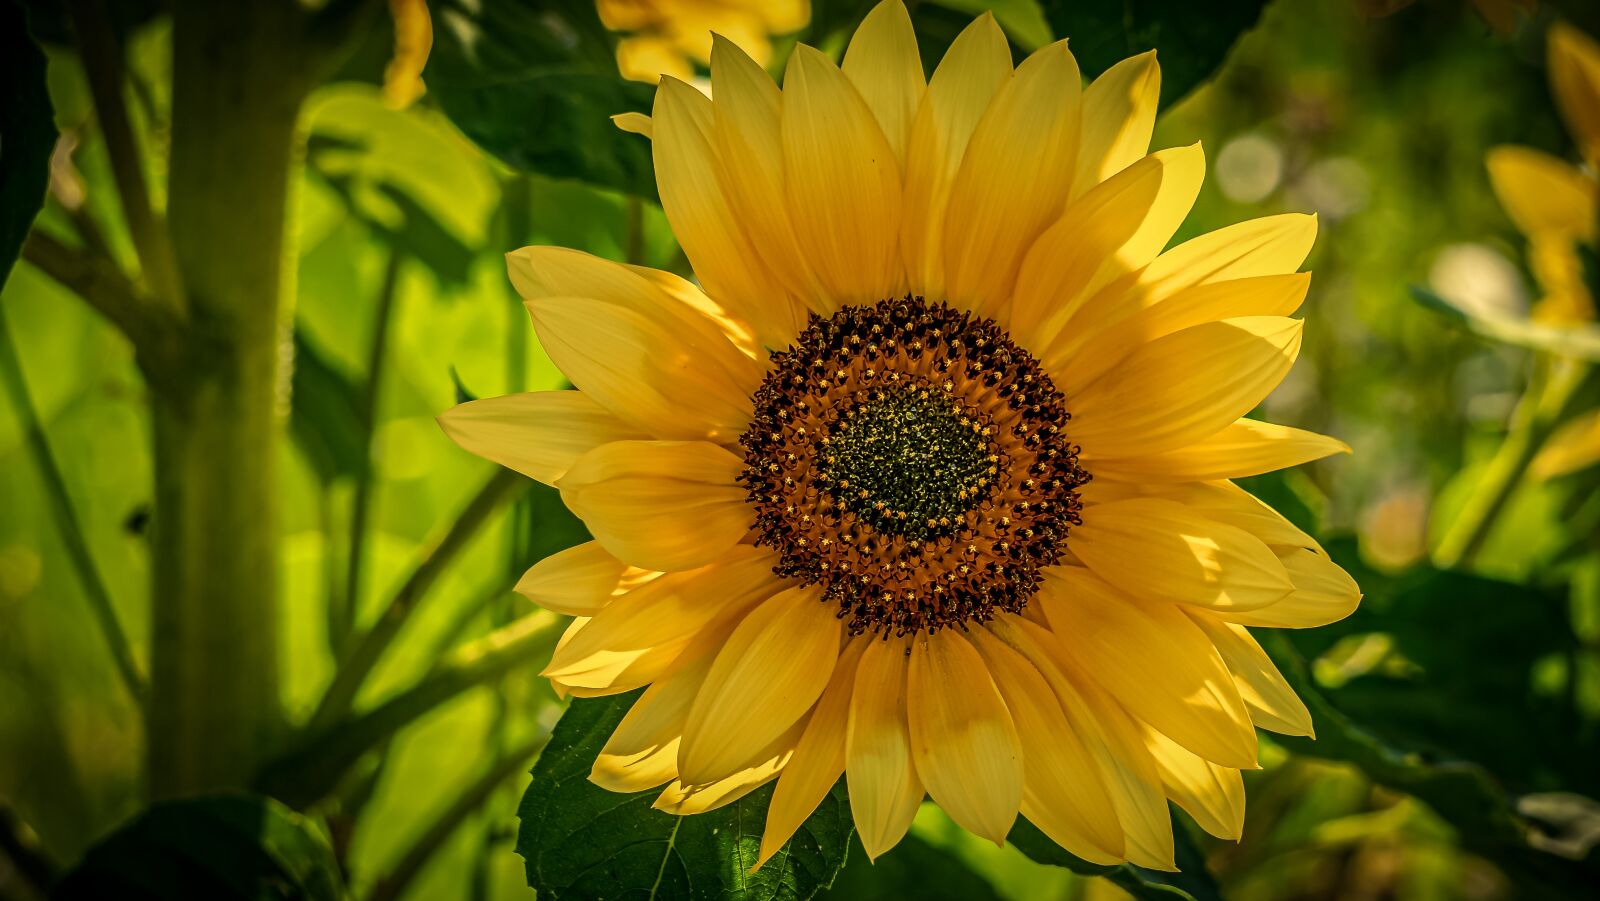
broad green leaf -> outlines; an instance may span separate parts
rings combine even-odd
[[[1600,327],[1590,324],[1557,325],[1541,323],[1525,318],[1480,314],[1469,312],[1426,288],[1411,286],[1412,297],[1424,307],[1438,313],[1457,326],[1494,341],[1590,362],[1600,362]]]
[[[903,898],[914,898],[920,901],[1001,901],[1001,895],[956,856],[909,833],[894,848],[874,861],[870,860],[858,840],[852,840],[849,862],[830,889],[823,892],[819,897],[839,901],[896,901]]]
[[[844,864],[852,829],[847,799],[841,783],[821,804],[786,847],[753,874],[748,871],[756,859],[772,789],[770,785],[715,811],[681,818],[651,809],[659,789],[626,795],[606,791],[588,781],[587,775],[601,747],[642,691],[619,696],[572,701],[533,770],[533,780],[520,805],[517,850],[525,859],[528,882],[544,900],[601,898],[692,899],[696,901],[746,901],[750,899],[809,899],[831,884]]]
[[[1218,3],[1177,0],[1043,0],[1044,14],[1056,36],[1069,39],[1071,48],[1085,76],[1094,77],[1121,60],[1155,48],[1161,68],[1161,105],[1166,108],[1182,98],[1217,71],[1240,35],[1255,25],[1266,0],[1234,0]]]
[[[469,138],[513,167],[559,178],[568,178],[653,199],[655,190],[649,142],[618,130],[610,119],[613,114],[650,111],[655,86],[621,79],[612,56],[612,40],[601,25],[591,2],[538,3],[531,0],[486,0],[470,3],[457,0],[439,4],[434,11],[436,40],[425,75],[429,93]]]
[[[32,222],[42,208],[49,179],[50,156],[56,139],[52,108],[46,85],[46,58],[38,46],[32,41],[22,6],[11,1],[0,5],[0,84],[6,86],[0,92],[0,286],[5,283]]]
[[[169,801],[151,807],[91,849],[51,896],[62,901],[96,901],[108,898],[137,899],[204,898],[216,901],[264,901],[269,898],[302,901],[335,901],[345,896],[339,869],[328,844],[305,817],[270,799],[245,794]]]
[[[1067,852],[1025,818],[1019,818],[1006,840],[1036,862],[1063,867],[1081,875],[1104,877],[1140,901],[1220,901],[1221,896],[1215,881],[1206,869],[1204,858],[1180,823],[1174,823],[1175,852],[1179,872],[1167,873],[1127,864],[1112,866],[1093,864]]]

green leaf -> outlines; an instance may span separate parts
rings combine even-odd
[[[1525,318],[1476,314],[1467,311],[1425,288],[1413,285],[1410,290],[1414,299],[1424,307],[1440,314],[1457,326],[1494,341],[1591,362],[1600,362],[1600,328],[1593,325],[1548,325]]]
[[[6,86],[0,92],[0,286],[5,283],[33,221],[42,208],[49,180],[50,158],[57,134],[46,84],[46,58],[31,36],[23,6],[9,0],[0,0],[0,84]]]
[[[1044,14],[1056,36],[1070,39],[1070,46],[1085,76],[1092,78],[1123,59],[1156,48],[1161,68],[1161,106],[1167,107],[1184,97],[1219,68],[1238,37],[1256,23],[1266,0],[1228,0],[1216,4],[1190,0],[1044,0]]]
[[[436,40],[425,75],[430,94],[467,137],[517,169],[576,180],[653,199],[656,195],[649,141],[617,129],[609,117],[624,112],[649,112],[655,86],[624,80],[616,69],[610,36],[600,24],[592,3],[541,3],[530,0],[454,0],[437,5]]]
[[[363,434],[360,395],[355,383],[310,342],[301,329],[296,329],[294,336],[295,349],[290,420],[290,433],[324,483],[343,477],[360,475],[368,465],[368,436]]]
[[[270,799],[245,794],[169,801],[151,807],[90,850],[80,864],[63,880],[52,897],[62,901],[114,898],[131,899],[203,898],[218,901],[280,899],[318,901],[344,898],[338,866],[327,843],[303,816]]]
[[[642,691],[625,695],[572,701],[533,770],[533,779],[520,805],[517,850],[525,858],[527,881],[544,900],[601,898],[659,898],[734,901],[759,898],[804,901],[831,884],[845,862],[852,827],[844,789],[838,785],[783,849],[754,874],[748,872],[756,859],[772,789],[770,785],[716,811],[685,817],[672,816],[650,808],[658,789],[627,795],[609,792],[588,781],[588,773],[601,747]]]
[[[908,834],[891,850],[874,861],[868,858],[858,839],[852,841],[849,862],[830,889],[824,891],[820,897],[840,901],[898,901],[903,898],[914,898],[920,901],[1001,901],[1002,895],[949,851],[934,846],[912,834]]]
[[[1156,901],[1220,901],[1221,896],[1215,880],[1206,869],[1203,856],[1183,827],[1174,829],[1177,872],[1161,872],[1129,864],[1110,866],[1091,863],[1067,852],[1026,819],[1020,817],[1006,840],[1030,858],[1040,863],[1063,867],[1081,875],[1104,877],[1137,899]]]

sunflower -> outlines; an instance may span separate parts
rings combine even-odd
[[[725,36],[752,55],[758,63],[765,66],[772,52],[770,35],[791,33],[803,27],[810,19],[810,0],[597,0],[596,7],[602,22],[610,30],[632,33],[618,43],[617,60],[623,77],[655,83],[662,74],[685,80],[693,77],[693,61],[708,63],[712,51],[712,32]]]
[[[1283,214],[1226,228],[1163,251],[1199,191],[1204,165],[1198,145],[1147,154],[1160,81],[1153,53],[1116,64],[1085,89],[1065,41],[1040,49],[1017,67],[992,16],[973,21],[926,81],[906,8],[889,0],[865,18],[839,67],[812,47],[795,48],[780,90],[752,58],[722,39],[711,53],[712,99],[678,80],[663,78],[650,120],[627,123],[651,136],[662,206],[700,282],[554,247],[525,247],[508,260],[543,347],[576,387],[467,402],[440,420],[462,447],[555,487],[595,539],[535,564],[517,589],[544,607],[575,617],[543,674],[571,696],[604,696],[647,686],[593,765],[591,780],[619,793],[664,787],[654,806],[679,815],[707,811],[776,779],[760,860],[781,847],[843,774],[861,843],[876,858],[904,836],[925,794],[966,830],[1001,844],[1020,812],[1066,849],[1089,861],[1174,868],[1169,797],[1217,836],[1239,837],[1245,803],[1239,770],[1257,767],[1256,727],[1309,736],[1311,718],[1246,627],[1314,627],[1350,614],[1360,592],[1313,539],[1230,481],[1348,450],[1332,438],[1243,418],[1284,376],[1296,357],[1313,217]]]

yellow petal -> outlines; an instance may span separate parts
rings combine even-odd
[[[783,847],[833,787],[844,771],[847,727],[858,662],[871,637],[858,637],[850,642],[841,653],[825,690],[810,714],[793,756],[783,771],[769,806],[759,855],[754,869],[758,868]]]
[[[545,609],[571,616],[594,616],[614,598],[655,578],[659,573],[637,569],[615,558],[597,542],[589,541],[548,556],[529,569],[518,582],[514,590]]]
[[[788,302],[774,303],[774,282],[724,194],[717,176],[722,167],[717,155],[714,115],[711,101],[693,87],[671,78],[663,80],[657,92],[653,118],[653,156],[662,206],[673,231],[706,291],[733,314],[751,323],[764,342],[787,344],[795,323]]]
[[[1083,525],[1072,527],[1067,541],[1071,550],[1097,577],[1140,599],[1175,601],[1216,609],[1251,610],[1274,604],[1295,589],[1288,572],[1266,543],[1243,529],[1215,521],[1176,502],[1160,498],[1137,498],[1096,505],[1085,512]]]
[[[643,569],[671,572],[696,568],[719,558],[749,533],[750,510],[737,479],[745,466],[741,458],[714,444],[688,441],[619,441],[601,446],[580,458],[558,483],[564,502],[585,524],[598,542],[617,557]]]
[[[1144,734],[1167,795],[1194,818],[1195,822],[1208,833],[1222,839],[1236,841],[1241,838],[1245,814],[1245,791],[1239,770],[1218,765],[1193,754],[1161,733],[1146,727]]]
[[[1137,484],[1097,478],[1083,488],[1081,495],[1085,508],[1138,498],[1154,498],[1179,503],[1191,512],[1217,523],[1244,530],[1278,553],[1291,549],[1307,548],[1322,550],[1316,540],[1266,504],[1231,482],[1206,482]]]
[[[660,794],[652,805],[656,809],[673,815],[689,815],[706,812],[734,802],[778,777],[792,759],[804,723],[797,723],[755,755],[755,762],[725,777],[706,783],[697,785],[675,780]]]
[[[785,196],[780,119],[780,93],[770,76],[737,46],[717,35],[711,60],[716,145],[722,165],[719,175],[735,214],[745,227],[755,250],[792,295],[820,311],[829,310],[821,288],[801,249],[788,213]],[[778,295],[770,302],[787,306],[790,326],[796,334],[803,320],[799,306]],[[767,344],[786,347],[788,340],[775,344],[769,336]]]
[[[944,255],[946,299],[955,306],[979,311],[992,310],[1011,294],[1019,262],[1044,229],[1063,213],[1070,192],[1079,136],[1081,79],[1075,60],[1063,40],[1034,52],[998,92],[972,135],[953,184],[945,217]]]
[[[1579,415],[1558,428],[1545,443],[1532,464],[1530,471],[1535,477],[1544,479],[1555,478],[1585,469],[1600,462],[1600,408]]]
[[[947,629],[914,638],[907,680],[908,721],[916,769],[929,795],[957,824],[1001,847],[1015,820],[1022,799],[1023,761],[1016,729],[1008,709],[976,648],[953,630]]]
[[[1091,296],[1091,284],[1120,247],[1138,232],[1159,195],[1168,171],[1164,157],[1155,154],[1133,164],[1077,199],[1034,243],[1021,262],[1009,310],[1011,332],[1026,346],[1041,349],[1049,347],[1052,338]]]
[[[1486,157],[1486,164],[1496,196],[1518,230],[1527,235],[1551,235],[1586,241],[1593,241],[1596,227],[1597,200],[1600,196],[1600,183],[1564,161],[1543,152],[1520,146],[1500,146],[1490,150]]]
[[[623,422],[589,396],[576,390],[520,393],[465,402],[440,415],[438,422],[445,433],[463,449],[551,486],[561,478],[579,457],[599,446],[614,441],[647,437],[642,431]]]
[[[1556,101],[1571,132],[1590,166],[1600,168],[1600,44],[1571,25],[1557,20],[1548,30],[1549,72]]]
[[[1014,719],[1023,754],[1024,778],[1021,812],[1039,829],[1069,852],[1097,864],[1112,864],[1125,859],[1123,831],[1096,764],[1082,738],[1071,729],[1046,680],[1029,661],[986,628],[978,627],[969,632]]]
[[[666,574],[612,601],[592,617],[584,629],[559,646],[542,674],[574,687],[602,687],[590,674],[606,668],[609,661],[693,638],[695,634],[723,616],[734,614],[774,594],[781,586],[771,570],[775,558],[769,553],[744,544],[713,565],[689,572]]]
[[[903,165],[912,122],[927,87],[910,15],[900,0],[883,0],[869,12],[855,32],[844,58],[842,69],[873,113],[898,161]]]
[[[648,279],[637,270],[574,251],[534,247],[507,255],[513,283],[525,300],[542,346],[561,370],[582,392],[623,420],[653,436],[666,438],[735,440],[749,419],[749,396],[762,378],[762,367],[736,346],[721,324],[708,314],[711,302],[666,274]],[[703,309],[685,302],[685,295],[705,302]],[[679,290],[663,290],[668,283]]]
[[[1147,304],[1193,285],[1265,275],[1287,274],[1296,271],[1309,253],[1316,236],[1317,220],[1315,215],[1290,213],[1249,220],[1202,235],[1161,254],[1146,269],[1140,280]]]
[[[692,785],[721,779],[749,766],[763,748],[788,730],[814,704],[826,686],[838,654],[842,627],[834,605],[822,602],[814,586],[784,590],[759,606],[741,623],[720,652],[692,708],[679,751],[680,780]]]
[[[1154,50],[1122,60],[1105,71],[1084,91],[1082,103],[1083,135],[1072,195],[1077,197],[1147,154],[1159,101],[1160,73]]]
[[[691,645],[691,635],[658,646],[617,651],[600,651],[578,661],[564,653],[567,647],[580,639],[591,621],[587,616],[574,619],[557,644],[553,654],[552,665],[561,665],[563,674],[559,677],[542,672],[551,682],[558,696],[597,697],[623,693],[651,683],[675,670],[686,649]]]
[[[433,39],[432,23],[425,0],[389,0],[389,8],[393,20],[394,40],[393,55],[384,72],[383,91],[386,105],[394,109],[405,109],[426,91],[421,76],[431,50]]]
[[[1203,611],[1191,609],[1186,612],[1207,635],[1234,676],[1235,682],[1256,726],[1283,734],[1315,737],[1310,713],[1268,656],[1244,626],[1226,622]]]
[[[641,135],[647,138],[653,138],[653,124],[649,116],[639,112],[629,112],[614,115],[610,117],[613,123],[621,130],[625,132]]]
[[[708,631],[698,636],[683,653],[692,661],[651,685],[622,719],[596,758],[589,777],[591,782],[610,791],[625,793],[639,792],[677,779],[676,755],[684,724],[693,700],[708,673],[723,635]]]
[[[1072,664],[1072,658],[1061,653],[1057,637],[1041,625],[1010,614],[1000,614],[990,625],[991,631],[1029,660],[1047,681],[1066,716],[1071,730],[1082,737],[1095,762],[1125,835],[1127,859],[1139,866],[1174,871],[1174,843],[1166,800],[1153,759],[1143,741],[1142,735],[1124,710]]]
[[[1106,478],[1148,482],[1182,482],[1241,478],[1292,467],[1339,453],[1350,453],[1350,446],[1335,438],[1276,424],[1241,418],[1212,436],[1162,453],[1128,457],[1098,463],[1095,473]]]
[[[972,134],[997,91],[1013,73],[1008,41],[990,12],[984,12],[959,34],[937,67],[912,125],[906,159],[904,212],[901,251],[912,291],[933,298],[945,297],[943,236],[950,191]]]
[[[1064,653],[1070,656],[1105,690],[1136,716],[1206,759],[1237,768],[1255,768],[1257,739],[1247,710],[1222,659],[1205,635],[1175,605],[1138,603],[1078,567],[1052,567],[1036,596]]]
[[[901,181],[893,152],[861,94],[828,58],[810,46],[798,45],[790,58],[784,80],[781,125],[787,196],[796,235],[813,269],[836,305],[868,303],[893,295],[903,282],[897,242],[901,218]]]
[[[866,853],[873,860],[893,847],[907,833],[925,792],[916,770],[908,727],[906,703],[907,661],[905,642],[898,640],[874,640],[864,650],[858,668],[847,724],[846,751],[847,784],[854,822]]]
[[[1303,301],[1310,283],[1310,273],[1294,273],[1285,275],[1264,276],[1198,285],[1179,292],[1108,327],[1073,358],[1071,365],[1057,372],[1055,385],[1069,397],[1081,393],[1085,387],[1110,370],[1142,345],[1190,327],[1229,318],[1266,316],[1285,317],[1295,312]]]
[[[1308,628],[1326,625],[1340,620],[1354,612],[1362,597],[1359,587],[1349,575],[1325,556],[1309,549],[1296,549],[1280,553],[1280,559],[1295,585],[1295,590],[1281,600],[1268,606],[1250,610],[1214,610],[1219,617],[1241,625],[1283,628]]]
[[[1116,367],[1115,377],[1102,377],[1068,401],[1073,414],[1068,433],[1082,446],[1085,461],[1141,456],[1169,451],[1214,435],[1255,407],[1282,381],[1300,352],[1302,321],[1283,317],[1242,317],[1194,326],[1140,346]]]

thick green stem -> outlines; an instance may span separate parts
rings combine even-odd
[[[188,309],[185,337],[172,370],[151,372],[155,475],[152,564],[152,681],[148,760],[151,793],[159,797],[244,785],[281,730],[278,666],[276,450],[279,440],[281,326],[294,279],[283,277],[298,115],[311,67],[300,48],[304,13],[292,2],[225,4],[196,0],[175,4],[173,34],[173,117],[169,222]]]

